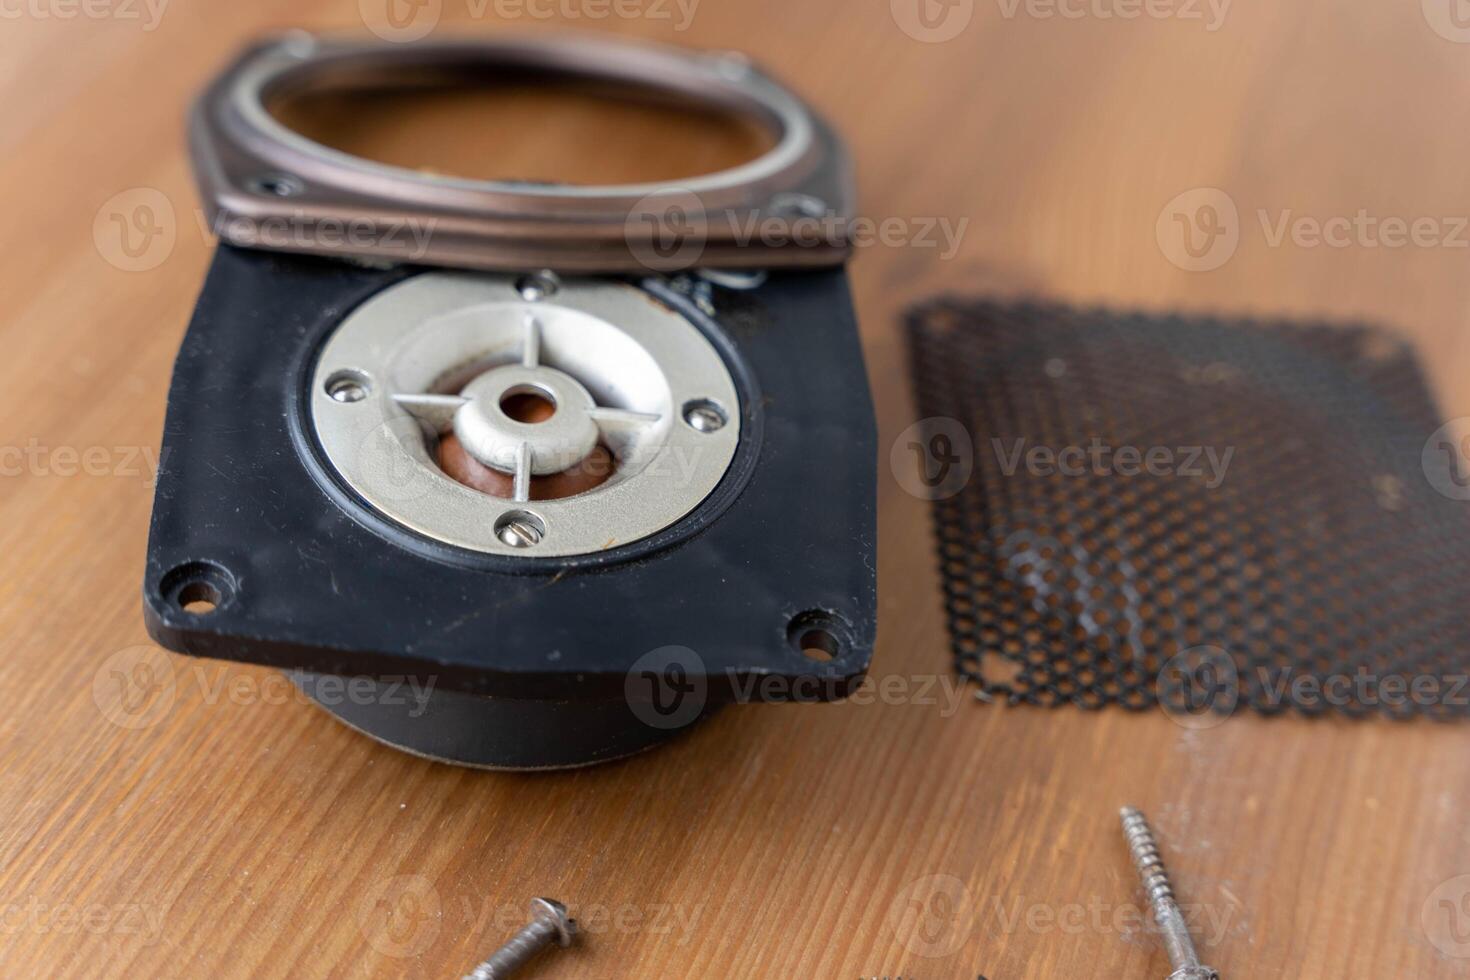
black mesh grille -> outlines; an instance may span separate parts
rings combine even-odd
[[[915,391],[923,423],[911,445],[936,499],[935,524],[956,668],[989,695],[1016,703],[1144,708],[1159,703],[1193,714],[1221,715],[1246,702],[1259,710],[1470,716],[1465,679],[1470,641],[1470,506],[1457,446],[1435,434],[1441,423],[1412,352],[1392,335],[1363,326],[1247,321],[944,300],[911,311],[907,327]]]

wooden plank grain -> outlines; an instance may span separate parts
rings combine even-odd
[[[993,708],[951,699],[731,709],[668,747],[621,764],[559,775],[509,777],[437,766],[378,747],[289,696],[269,671],[155,655],[140,624],[138,593],[151,492],[148,468],[122,456],[157,447],[170,364],[209,255],[182,148],[182,117],[195,90],[246,37],[292,25],[361,31],[374,2],[169,3],[153,30],[118,16],[60,18],[61,0],[37,0],[0,23],[0,297],[0,446],[43,448],[41,463],[0,479],[0,740],[0,976],[459,976],[502,939],[538,893],[569,900],[589,931],[582,946],[542,962],[528,977],[1159,977],[1169,972],[1157,942],[1135,919],[1141,896],[1116,831],[1116,807],[1136,803],[1154,816],[1185,899],[1203,906],[1207,958],[1228,977],[1458,977],[1470,969],[1429,927],[1470,867],[1470,761],[1456,727],[1245,718],[1191,732],[1162,716]],[[1075,18],[1026,1],[935,5],[971,18],[953,40],[926,44],[902,30],[903,0],[701,0],[686,25],[654,17],[592,19],[588,0],[534,6],[442,0],[440,31],[599,29],[751,54],[810,97],[852,143],[867,217],[950,222],[954,249],[872,245],[851,268],[880,423],[881,633],[875,681],[944,678],[948,662],[925,508],[888,477],[886,448],[913,419],[896,323],[907,302],[947,289],[1046,294],[1080,302],[1360,316],[1391,322],[1422,349],[1449,416],[1470,413],[1464,251],[1444,242],[1431,248],[1303,247],[1267,235],[1280,216],[1466,216],[1470,47],[1440,37],[1419,4],[1232,4],[1216,28],[1182,17],[1098,17],[1118,4],[1071,5]],[[1177,269],[1155,239],[1157,216],[1177,193],[1220,187],[1240,208],[1241,245],[1226,264],[1206,274]],[[111,197],[143,188],[169,202],[175,244],[154,268],[127,273],[93,229]],[[600,155],[555,126],[485,145],[495,167],[524,171],[568,146],[595,176]],[[651,116],[605,142],[620,166],[682,152]],[[140,726],[106,708],[139,667],[155,670]],[[63,475],[58,448],[106,450],[104,472]],[[402,142],[357,118],[350,138],[402,153]],[[449,113],[415,124],[470,146]],[[480,106],[504,124],[526,130],[525,113]]]

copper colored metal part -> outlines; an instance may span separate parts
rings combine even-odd
[[[608,480],[616,468],[612,455],[604,446],[598,444],[586,458],[567,470],[530,479],[530,500],[536,501],[566,498],[594,489]],[[482,464],[467,452],[453,433],[448,433],[440,441],[437,457],[438,463],[444,473],[460,483],[495,497],[510,499],[513,495],[513,476]]]
[[[211,226],[232,245],[454,267],[513,271],[539,267],[588,272],[663,272],[692,266],[763,268],[839,266],[852,250],[847,228],[855,210],[850,162],[834,132],[795,95],[738,55],[615,40],[609,36],[497,36],[403,44],[320,38],[297,31],[249,48],[213,83],[194,107],[189,125],[192,158]],[[739,166],[675,182],[592,186],[458,179],[381,164],[332,149],[289,129],[270,113],[270,105],[310,92],[476,84],[506,76],[589,80],[642,91],[653,101],[677,101],[740,114],[773,134],[774,144],[768,153]]]

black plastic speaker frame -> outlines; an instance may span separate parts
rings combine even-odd
[[[434,692],[420,710],[346,700],[327,707],[349,724],[407,750],[466,764],[511,768],[558,767],[600,761],[654,745],[721,705],[738,700],[832,700],[848,694],[869,667],[876,627],[876,434],[861,350],[844,270],[775,272],[754,290],[713,289],[713,316],[681,289],[688,277],[642,279],[635,284],[697,326],[721,353],[741,393],[741,445],[722,483],[692,514],[650,538],[586,557],[517,559],[467,552],[421,536],[374,512],[342,483],[320,452],[307,416],[308,388],[316,355],[332,330],[361,302],[425,268],[376,269],[338,260],[220,246],[177,360],[170,393],[143,590],[146,624],[156,642],[179,653],[267,665],[292,671],[308,689],[323,675],[371,678],[386,685],[407,676]]]

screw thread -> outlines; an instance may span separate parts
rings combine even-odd
[[[503,980],[522,967],[555,940],[557,933],[556,924],[543,920],[536,920],[524,927],[489,958],[468,975],[464,980]]]
[[[1136,808],[1124,807],[1120,813],[1123,829],[1136,868],[1141,878],[1150,903],[1155,907],[1164,902],[1174,902],[1174,893],[1155,838],[1144,814]]]
[[[1214,969],[1201,965],[1184,917],[1175,901],[1173,890],[1153,832],[1142,812],[1132,807],[1124,807],[1120,812],[1122,826],[1133,860],[1141,879],[1172,966],[1176,971],[1169,980],[1219,980]]]

